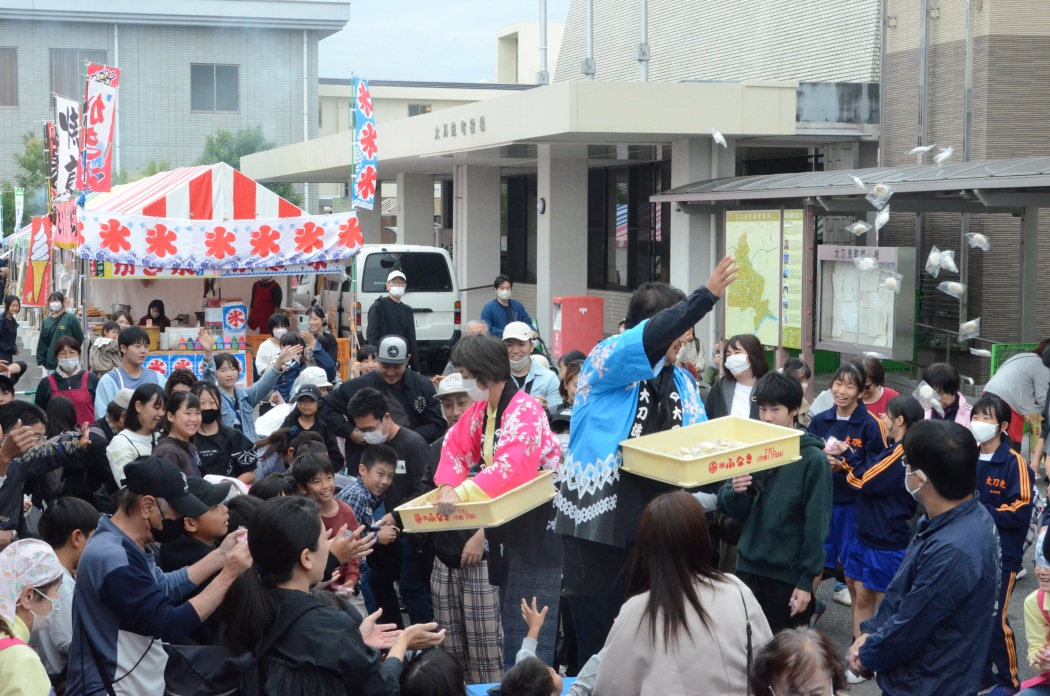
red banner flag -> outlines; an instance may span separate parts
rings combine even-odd
[[[47,299],[51,292],[51,234],[52,230],[50,218],[45,217],[32,217],[29,260],[20,303],[24,306],[44,307],[47,303]]]
[[[107,192],[111,190],[112,140],[120,69],[92,64],[88,67],[83,120],[80,165],[78,169],[78,189],[93,192]]]

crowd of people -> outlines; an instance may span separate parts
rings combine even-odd
[[[0,326],[0,504],[0,694],[158,694],[186,681],[217,694],[239,686],[243,693],[464,695],[468,684],[498,684],[503,696],[575,694],[837,694],[872,677],[887,694],[1050,694],[1050,550],[1038,536],[1035,571],[1040,589],[1024,601],[1029,661],[1041,676],[1022,685],[1007,611],[1026,548],[1041,525],[1035,475],[1012,441],[1016,411],[1042,407],[1046,394],[1010,405],[1024,380],[1014,377],[970,404],[951,364],[930,364],[922,377],[937,395],[930,404],[888,388],[882,362],[870,357],[843,364],[832,374],[828,393],[808,402],[814,371],[798,358],[772,370],[757,338],[735,335],[713,346],[711,365],[692,330],[734,282],[738,268],[727,256],[705,284],[688,295],[663,283],[646,283],[634,293],[619,331],[586,354],[572,350],[552,366],[534,350],[537,332],[507,277],[498,276],[481,319],[469,322],[442,375],[419,374],[405,274],[393,270],[348,380],[340,384],[335,346],[320,310],[310,310],[308,331],[293,332],[283,313],[252,319],[271,333],[245,367],[201,328],[202,377],[178,369],[166,377],[147,369],[149,337],[141,324],[164,325],[164,306],[154,302],[138,324],[123,312],[88,339],[60,296],[53,301],[37,353],[49,370],[31,402],[12,399],[17,368],[17,298],[7,298]],[[686,491],[621,469],[620,441],[733,415],[801,431],[798,461]],[[550,477],[555,499],[498,527],[407,534],[398,507],[430,492],[441,516],[502,495],[540,476]],[[834,580],[833,600],[850,606],[855,643],[844,654],[820,630],[817,588]],[[278,428],[260,433],[256,424],[268,405],[285,402],[292,408]],[[237,384],[244,367],[258,375],[249,388]],[[257,301],[274,302],[273,288],[263,283]]]

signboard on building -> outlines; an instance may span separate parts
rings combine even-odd
[[[779,323],[781,319],[781,284],[779,280],[784,278],[782,267],[781,210],[727,211],[725,215],[725,246],[727,254],[733,255],[740,266],[738,278],[726,291],[725,304],[725,336],[754,333],[765,346],[778,346],[780,341]]]

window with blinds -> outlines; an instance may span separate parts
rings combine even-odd
[[[0,107],[18,107],[17,54],[17,49],[13,47],[0,47]]]
[[[105,65],[107,58],[107,52],[103,50],[69,49],[50,49],[50,81],[51,91],[60,96],[79,101],[83,100],[84,96],[87,68],[89,64]]]

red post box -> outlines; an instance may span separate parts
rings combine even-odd
[[[556,360],[572,350],[580,350],[587,354],[604,338],[604,301],[601,297],[581,296],[553,297],[554,315],[552,337],[552,355]]]

